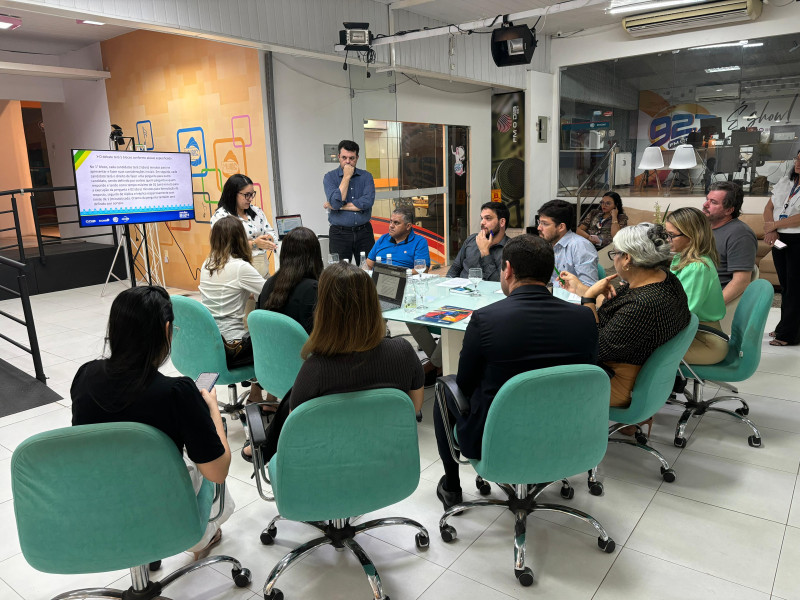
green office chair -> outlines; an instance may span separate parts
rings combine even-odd
[[[271,571],[263,590],[265,600],[281,600],[284,594],[274,586],[280,575],[295,562],[319,546],[330,544],[339,549],[348,548],[356,555],[370,583],[375,600],[388,600],[383,591],[381,581],[373,563],[355,539],[355,535],[379,527],[391,525],[408,525],[418,530],[415,539],[418,548],[428,548],[428,532],[419,522],[399,517],[375,519],[355,525],[349,522],[354,517],[392,505],[410,496],[418,486],[420,469],[417,430],[412,402],[406,394],[394,389],[378,389],[325,396],[303,403],[289,414],[279,437],[277,452],[269,462],[269,472],[276,503],[280,514],[271,521],[261,542],[272,544],[277,534],[276,522],[281,519],[301,521],[318,529],[324,535],[300,546],[285,556]],[[256,427],[250,432],[255,463],[262,463],[262,453],[258,450],[265,441],[264,429]],[[259,418],[257,406],[247,406],[248,423]]]
[[[100,573],[129,568],[133,584],[128,590],[100,589],[80,590],[57,596],[61,598],[101,597],[146,600],[161,597],[161,591],[179,577],[202,567],[221,562],[231,563],[234,582],[238,587],[247,587],[251,581],[250,571],[230,556],[211,556],[192,563],[157,581],[149,581],[148,564],[181,552],[200,541],[205,531],[214,498],[214,485],[205,480],[199,494],[195,495],[188,471],[173,441],[161,431],[146,425],[122,422],[62,428],[38,434],[24,441],[14,452],[11,461],[11,480],[17,526],[22,554],[32,567],[42,572],[63,574]],[[222,512],[221,501],[216,520]]]
[[[228,402],[219,402],[220,411],[236,419],[242,419],[245,399],[250,393],[244,392],[237,398],[237,383],[255,378],[254,366],[248,366],[228,369],[223,341],[217,325],[208,309],[196,300],[178,295],[171,295],[175,320],[174,324],[171,351],[171,360],[178,372],[193,379],[203,372],[219,373],[217,385],[228,385]]]
[[[262,388],[277,398],[283,398],[292,386],[303,363],[300,352],[308,337],[303,327],[292,318],[280,313],[266,310],[254,310],[248,317],[248,326],[253,347],[255,374]]]
[[[606,277],[606,271],[604,267],[598,262],[597,266],[598,274],[598,280]]]
[[[527,515],[536,511],[558,512],[575,517],[592,526],[599,535],[598,546],[608,554],[614,551],[615,543],[596,519],[581,511],[564,506],[537,502],[537,497],[552,483],[594,467],[604,457],[607,447],[608,399],[610,395],[609,377],[601,368],[591,365],[566,365],[522,373],[506,382],[495,397],[490,407],[483,433],[481,459],[464,461],[458,457],[456,441],[447,433],[452,455],[457,462],[470,462],[482,479],[496,482],[509,498],[504,501],[486,498],[461,503],[446,510],[439,523],[441,537],[446,542],[452,542],[458,536],[455,528],[447,523],[450,517],[471,508],[482,506],[502,506],[514,513],[516,519],[514,545],[514,572],[520,583],[525,586],[532,585],[534,578],[533,571],[525,564]],[[437,380],[437,401],[447,424],[447,413],[442,387],[447,386],[460,406],[468,406],[468,402],[455,383],[454,375]],[[560,495],[566,499],[573,498],[574,491],[564,479]]]
[[[677,477],[668,462],[660,452],[648,445],[648,439],[638,424],[651,418],[667,403],[673,388],[681,359],[689,348],[698,328],[698,317],[692,313],[689,325],[670,340],[655,350],[647,360],[638,374],[633,388],[631,404],[627,407],[610,407],[609,419],[616,423],[608,429],[609,443],[619,443],[631,445],[648,452],[660,461],[662,479],[671,484]],[[589,491],[594,495],[601,495],[603,491],[602,483],[596,479],[596,469],[589,472]],[[635,427],[636,431],[633,440],[609,437],[630,425]]]
[[[763,334],[774,294],[772,286],[767,280],[756,280],[749,284],[736,308],[732,324],[728,353],[724,360],[714,365],[683,365],[680,370],[685,377],[693,379],[693,392],[685,392],[687,400],[683,402],[673,398],[672,403],[683,405],[685,409],[676,426],[674,445],[681,448],[686,446],[687,441],[684,437],[686,426],[690,417],[700,416],[707,411],[716,411],[732,416],[750,427],[753,433],[748,438],[748,442],[751,447],[762,447],[762,439],[759,431],[752,421],[748,418],[749,406],[742,398],[732,395],[716,397],[709,400],[703,400],[703,388],[707,381],[738,394],[738,389],[729,383],[745,381],[754,374],[760,362]],[[733,411],[713,406],[722,401],[737,401],[741,403],[741,407]],[[724,339],[728,339],[726,335],[711,328],[702,328]]]

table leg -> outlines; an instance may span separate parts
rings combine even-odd
[[[444,375],[456,374],[458,369],[458,364],[465,333],[464,331],[448,329],[443,328],[440,343],[442,346],[442,366]]]

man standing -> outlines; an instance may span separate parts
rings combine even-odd
[[[571,224],[575,222],[573,205],[563,200],[551,200],[540,207],[538,212],[539,218],[538,232],[541,237],[553,246],[555,258],[555,267],[559,273],[565,271],[575,274],[582,283],[588,286],[593,285],[598,279],[598,254],[593,244],[587,239],[571,231]],[[549,279],[556,286],[557,274],[554,270]]]
[[[413,270],[415,260],[425,260],[426,267],[430,267],[430,258],[428,244],[425,238],[413,232],[413,211],[410,207],[400,206],[395,208],[390,217],[389,232],[380,237],[369,253],[367,259],[367,268],[372,269],[379,256],[383,263],[387,263],[387,255],[391,254],[393,265]]]
[[[481,267],[484,281],[500,281],[500,267],[503,248],[507,241],[505,233],[510,215],[508,208],[501,202],[487,202],[481,206],[481,232],[469,236],[463,244],[447,273],[447,277],[468,277],[469,269]]]
[[[372,175],[367,171],[356,168],[359,152],[358,144],[349,140],[342,140],[338,146],[338,156],[340,167],[329,172],[324,177],[323,182],[326,198],[323,207],[329,210],[328,219],[330,224],[329,237],[329,252],[339,254],[340,260],[349,260],[352,255],[358,263],[361,252],[369,252],[374,244],[374,236],[370,221],[372,208],[375,198],[375,187]]]
[[[743,201],[743,191],[738,184],[731,182],[719,182],[711,185],[702,209],[711,226],[720,260],[717,269],[726,305],[741,296],[749,284],[756,263],[757,245],[756,235],[748,225],[738,219]]]
[[[445,428],[456,426],[461,453],[468,458],[480,458],[483,431],[491,403],[503,384],[516,375],[530,370],[568,364],[596,364],[598,349],[598,332],[593,312],[586,307],[570,304],[550,294],[545,286],[554,268],[553,248],[544,239],[531,235],[521,235],[508,241],[503,250],[500,279],[502,289],[507,298],[475,311],[466,330],[456,380],[459,388],[469,400],[469,414],[461,415],[452,399],[448,397],[448,424],[444,423],[440,411],[434,408],[434,424],[438,450],[445,472],[437,487],[437,495],[446,509],[462,501],[458,465],[450,453]]]

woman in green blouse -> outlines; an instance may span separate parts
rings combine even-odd
[[[671,271],[677,276],[687,295],[689,310],[697,315],[700,323],[721,331],[719,322],[725,315],[726,309],[716,267],[719,259],[712,231],[706,217],[700,210],[690,207],[684,207],[676,210],[667,217],[665,224],[672,250],[675,254],[671,264]],[[724,359],[728,351],[728,345],[725,340],[707,332],[699,331],[684,358],[688,364],[716,364]]]

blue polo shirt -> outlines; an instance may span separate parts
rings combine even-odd
[[[329,224],[346,227],[354,227],[363,225],[370,222],[372,208],[375,198],[375,187],[373,177],[368,171],[356,168],[349,182],[349,188],[345,199],[342,199],[339,187],[343,178],[343,171],[341,167],[324,174],[323,183],[326,198],[332,207],[328,215]],[[360,211],[351,211],[339,210],[348,202],[353,203]]]
[[[396,243],[388,232],[379,238],[369,253],[368,258],[374,262],[379,255],[384,263],[386,263],[386,254],[392,254],[392,265],[414,269],[414,263],[416,259],[424,259],[428,267],[430,267],[430,259],[427,241],[424,237],[415,233],[413,228],[406,239],[402,242]]]

